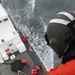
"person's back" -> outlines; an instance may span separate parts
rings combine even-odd
[[[62,12],[58,13],[52,20],[51,19],[47,27],[47,31],[45,35],[47,43],[57,54],[59,57],[60,58],[62,58],[62,62],[61,65],[56,68],[51,69],[48,73],[47,71],[47,75],[75,75],[75,46],[74,48],[75,44],[75,12],[71,11],[73,12]]]

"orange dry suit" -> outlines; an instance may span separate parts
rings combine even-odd
[[[46,75],[75,75],[75,60],[72,60],[65,63],[66,64],[61,64],[59,67],[51,69],[49,72],[48,71]]]
[[[49,72],[48,71],[46,75],[75,75],[75,46],[73,48],[71,47],[69,48],[69,50],[67,50],[67,52],[64,55],[62,59],[62,64],[59,67],[51,69]],[[75,44],[74,44],[75,45]]]

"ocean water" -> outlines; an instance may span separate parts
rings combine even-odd
[[[43,61],[47,71],[53,67],[58,66],[61,62],[61,58],[60,60],[50,47],[46,45],[46,42],[44,38],[44,34],[45,34],[48,23],[51,18],[53,18],[53,16],[57,13],[61,11],[71,11],[73,10],[74,12],[75,8],[75,4],[74,0],[69,1],[71,0],[1,0],[2,2],[2,4],[11,18],[13,19],[16,24],[16,27],[18,27],[22,29],[25,34],[29,37],[29,40],[33,45],[35,49],[39,55],[39,58],[40,56],[42,61]]]

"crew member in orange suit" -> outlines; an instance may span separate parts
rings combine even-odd
[[[64,12],[60,12],[56,14],[54,18],[50,20],[48,26],[47,27],[47,31],[45,35],[45,38],[47,42],[47,46],[48,44],[57,54],[59,58],[62,58],[62,62],[61,65],[48,71],[46,75],[75,75],[75,12],[74,11],[68,12],[62,11]]]
[[[29,63],[30,62],[26,59],[22,59],[24,60],[21,60],[23,64],[24,64],[28,65]]]
[[[28,42],[28,37],[26,36],[24,36],[23,39],[24,42]]]

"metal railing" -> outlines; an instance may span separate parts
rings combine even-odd
[[[18,73],[18,75],[28,75],[23,72],[19,70]]]

